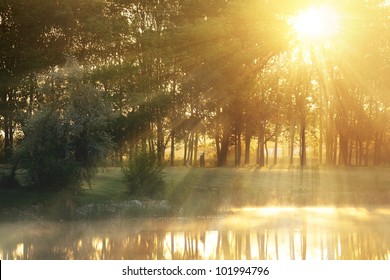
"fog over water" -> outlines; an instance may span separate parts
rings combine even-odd
[[[291,207],[239,208],[227,216],[220,218],[188,219],[116,219],[100,221],[48,222],[44,221],[0,223],[0,259],[140,259],[169,259],[236,259],[240,260],[251,259],[299,259],[317,260],[326,259],[373,260],[390,259],[390,208],[358,208],[308,207],[304,208]]]

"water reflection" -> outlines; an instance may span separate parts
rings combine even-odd
[[[361,259],[365,260],[390,259],[390,209],[339,208],[261,208],[237,210],[229,217],[217,219],[139,219],[90,222],[37,222],[0,224],[0,259],[154,259],[235,259],[239,260],[252,259],[269,259],[273,260],[286,259],[346,259],[350,260]]]

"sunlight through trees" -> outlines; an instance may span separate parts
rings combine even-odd
[[[40,117],[39,113],[54,104],[61,126],[65,130],[65,110],[71,110],[61,101],[67,98],[68,87],[75,81],[71,72],[62,81],[58,75],[69,57],[76,60],[83,75],[79,83],[88,85],[88,89],[80,86],[77,98],[86,100],[92,88],[101,101],[112,106],[107,132],[114,143],[108,160],[111,165],[134,159],[140,150],[156,155],[158,165],[186,165],[197,166],[200,153],[206,152],[206,166],[232,166],[257,165],[261,167],[274,164],[299,165],[378,165],[390,163],[390,86],[388,79],[390,65],[388,1],[270,1],[248,0],[242,1],[200,0],[126,1],[122,0],[106,1],[6,1],[0,2],[0,157],[2,162],[15,163],[15,152],[29,141],[31,121]],[[97,130],[88,135],[95,138],[100,132],[99,117],[86,124],[81,116],[72,121],[75,127],[89,125]],[[95,151],[87,150],[92,159]]]

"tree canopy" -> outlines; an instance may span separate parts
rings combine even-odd
[[[285,158],[289,164],[307,165],[309,157],[316,164],[366,165],[390,164],[390,85],[387,79],[390,67],[388,5],[386,1],[290,1],[170,0],[148,1],[115,0],[109,1],[82,0],[51,1],[47,0],[15,1],[1,0],[0,5],[0,126],[1,160],[11,162],[16,150],[27,163],[42,157],[48,161],[42,165],[28,166],[39,183],[45,176],[45,164],[67,169],[69,161],[88,171],[103,158],[116,162],[135,159],[138,151],[154,154],[159,165],[176,165],[179,157],[184,165],[196,165],[200,152],[207,151],[208,161],[216,166],[254,164],[261,166],[270,165],[269,156],[274,155],[273,164]],[[300,18],[308,9],[330,23],[320,23],[312,20],[317,15]],[[296,21],[306,21],[311,25],[311,32],[300,29]],[[68,72],[70,60],[74,68]],[[321,24],[328,25],[327,31]]]

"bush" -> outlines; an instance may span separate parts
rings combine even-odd
[[[72,189],[76,190],[80,188],[82,182],[82,178],[79,173],[78,164],[72,161],[66,161],[61,158],[57,158],[49,154],[44,155],[41,159],[37,161],[32,160],[32,162],[26,167],[31,177],[35,187],[42,190],[51,190],[55,191],[65,189]]]
[[[14,189],[20,187],[20,184],[18,180],[13,176],[6,174],[1,174],[0,172],[0,188],[7,189]]]
[[[161,196],[163,192],[165,184],[163,180],[163,168],[157,164],[156,157],[152,154],[146,152],[142,152],[135,156],[135,160],[129,161],[128,166],[122,169],[125,178],[125,182],[128,188],[128,193],[132,195],[144,197],[155,198]]]
[[[108,133],[108,123],[112,116],[112,111],[110,106],[102,100],[100,92],[91,85],[83,82],[83,73],[81,68],[74,60],[69,59],[64,68],[58,72],[53,73],[52,79],[56,81],[55,86],[49,81],[42,89],[43,93],[47,94],[48,98],[47,103],[40,111],[36,111],[23,128],[24,138],[17,150],[20,167],[26,169],[33,183],[36,188],[47,190],[59,190],[68,189],[73,191],[79,189],[83,180],[89,183],[99,164],[105,160],[112,147],[111,137]]]
[[[20,161],[20,166],[28,172],[31,180],[35,188],[43,190],[58,190],[70,187],[76,187],[80,186],[81,181],[76,173],[77,169],[75,163],[66,159],[66,153],[68,146],[65,134],[58,131],[61,127],[60,116],[58,112],[49,109],[36,114],[29,122],[24,131],[26,136],[17,151],[17,156]]]

